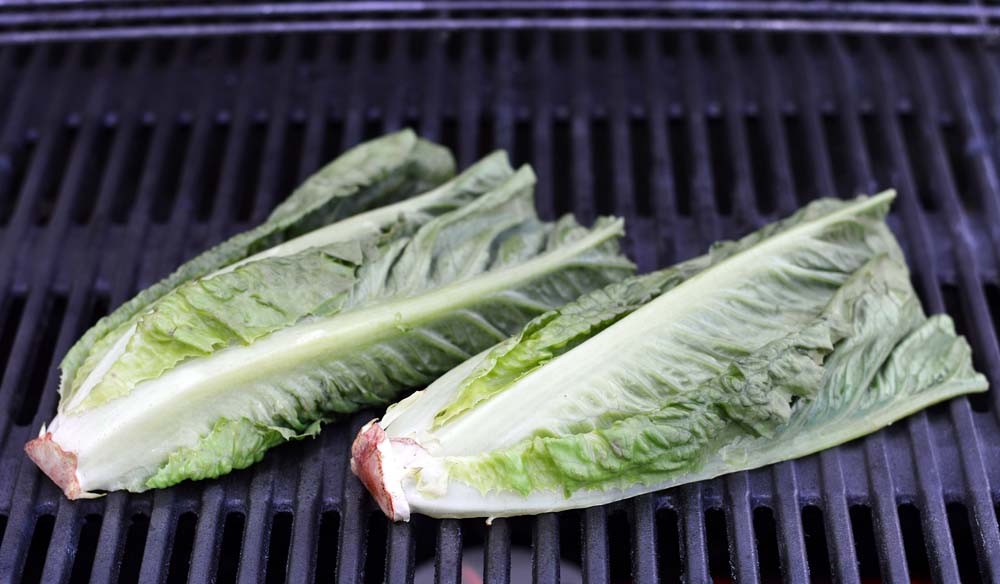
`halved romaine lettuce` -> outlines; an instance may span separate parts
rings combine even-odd
[[[507,516],[583,507],[809,454],[867,434],[926,406],[963,393],[986,390],[988,382],[972,368],[970,349],[946,315],[926,317],[912,288],[902,253],[884,220],[894,193],[849,201],[821,200],[738,241],[716,244],[708,254],[668,269],[615,283],[534,319],[519,334],[468,360],[424,390],[389,408],[383,419],[364,426],[353,446],[352,465],[389,517],[405,521],[412,511],[440,517]]]
[[[630,274],[634,266],[618,252],[617,239],[624,231],[620,219],[600,219],[592,229],[582,228],[570,216],[549,224],[536,218],[533,199],[534,174],[526,167],[514,172],[503,153],[496,153],[428,193],[350,216],[267,249],[214,264],[199,277],[180,281],[111,327],[81,362],[57,416],[27,448],[29,454],[72,498],[92,496],[95,490],[146,490],[192,479],[214,477],[258,461],[268,448],[285,441],[315,434],[321,424],[339,414],[392,401],[402,389],[425,384],[458,363],[510,335],[531,318]]]

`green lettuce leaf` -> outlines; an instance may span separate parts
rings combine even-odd
[[[258,338],[294,324],[306,316],[331,315],[349,302],[363,302],[371,299],[351,292],[359,282],[358,270],[399,248],[422,225],[446,215],[451,216],[488,191],[508,183],[513,173],[505,154],[498,152],[483,159],[449,182],[418,197],[353,216],[254,255],[215,272],[180,285],[119,326],[107,339],[116,339],[109,350],[93,352],[84,363],[77,388],[84,389],[63,400],[61,411],[74,414],[130,392],[140,382],[154,378],[187,359],[207,356],[224,347],[250,344]]]
[[[535,318],[519,334],[478,355],[418,393],[389,408],[382,422],[367,425],[356,440],[352,465],[393,519],[406,519],[411,510],[435,516],[504,516],[582,507],[809,454],[869,433],[928,405],[963,393],[986,390],[986,379],[972,368],[969,348],[946,316],[926,317],[913,290],[903,256],[884,219],[892,199],[892,192],[848,201],[821,200],[738,241],[715,244],[707,255],[662,271],[617,283]]]
[[[131,318],[147,309],[150,304],[185,282],[211,273],[221,268],[321,226],[378,206],[401,200],[434,187],[449,179],[454,174],[454,161],[450,153],[442,147],[420,139],[410,130],[403,130],[362,144],[348,151],[308,179],[260,225],[221,243],[182,265],[174,272],[101,319],[76,342],[61,362],[60,394],[64,403],[78,390],[101,356],[119,341]]]
[[[260,461],[267,450],[284,442],[316,436],[321,429],[318,421],[305,426],[298,432],[286,427],[271,426],[243,418],[232,420],[222,418],[216,422],[210,433],[199,440],[195,446],[182,448],[170,454],[166,462],[158,473],[146,482],[149,488],[165,488],[185,479],[196,480],[221,476],[234,470],[246,468]]]

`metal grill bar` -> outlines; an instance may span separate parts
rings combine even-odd
[[[585,511],[495,522],[426,520],[389,527],[347,469],[347,443],[371,411],[326,428],[319,440],[279,448],[256,467],[224,478],[141,495],[114,493],[101,500],[70,503],[24,459],[20,446],[56,408],[54,364],[86,324],[200,249],[259,220],[295,184],[333,153],[366,137],[409,123],[454,148],[463,165],[498,146],[537,168],[539,209],[549,219],[568,210],[588,218],[611,212],[627,217],[629,250],[644,270],[691,256],[717,238],[738,235],[822,194],[846,196],[895,184],[901,195],[891,221],[913,263],[915,280],[929,312],[951,311],[972,344],[979,368],[1000,384],[998,257],[1000,196],[994,135],[1000,125],[1000,60],[993,45],[971,41],[684,32],[529,30],[471,30],[442,35],[413,31],[359,34],[0,48],[0,78],[16,90],[0,99],[0,162],[0,207],[11,211],[0,232],[0,339],[11,338],[0,391],[0,580],[171,580],[310,581],[335,574],[342,581],[407,582],[422,565],[434,565],[438,582],[460,582],[463,553],[482,545],[486,581],[506,582],[519,570],[520,552],[531,546],[533,579],[552,583],[578,566],[587,582],[758,579],[864,581],[875,563],[883,581],[1000,579],[1000,529],[997,524],[1000,436],[997,395],[952,401],[863,440],[815,456]]]
[[[109,87],[99,84],[88,97],[82,116],[82,129],[59,193],[57,200],[62,202],[52,222],[52,239],[65,231],[69,213],[74,208],[74,199],[87,193],[74,192],[84,181],[84,176],[94,172],[87,165],[91,158],[87,154],[93,149],[96,135],[107,122],[101,114],[107,107]],[[80,535],[82,507],[59,500],[53,539],[50,543],[42,577],[48,581],[65,580],[72,565],[70,560],[78,545]],[[67,315],[63,322],[54,355],[62,355],[81,329],[79,319],[71,317],[84,312],[90,292],[87,286],[73,285],[71,291]],[[52,389],[55,383],[55,372],[50,372],[39,410],[50,411],[55,405]],[[111,68],[111,61],[105,54],[97,73],[107,76]],[[54,264],[57,257],[57,249],[50,249],[45,252]],[[89,267],[81,267],[78,272],[89,272]],[[45,277],[52,278],[59,277],[56,272]]]
[[[205,171],[204,166],[207,157],[208,137],[213,120],[212,113],[217,107],[214,94],[204,94],[193,107],[186,98],[182,104],[171,135],[171,152],[166,155],[182,161],[179,168],[164,171],[181,173],[175,184],[166,176],[160,176],[160,189],[158,195],[172,202],[172,206],[161,199],[153,204],[162,208],[169,217],[168,228],[155,239],[163,245],[157,247],[161,256],[153,265],[175,265],[183,260],[180,251],[189,258],[191,253],[189,231],[192,226],[195,201],[190,199],[198,192],[197,185]],[[191,500],[175,490],[154,492],[148,530],[139,575],[140,581],[162,581],[171,562],[171,542],[175,539],[177,523],[181,514],[195,508]],[[181,52],[182,60],[191,60],[193,48],[187,43]],[[194,82],[208,84],[212,81],[205,75],[199,75]],[[152,281],[158,274],[141,275],[140,282]],[[215,47],[216,59],[222,56],[221,47]],[[190,136],[186,142],[180,135]],[[154,220],[158,214],[154,210]]]
[[[735,191],[733,195],[733,215],[748,228],[763,221],[756,209],[751,156],[747,149],[748,133],[744,123],[745,99],[739,81],[727,87],[724,105],[726,124],[730,129],[728,138],[733,156]],[[785,463],[774,467],[772,482],[776,498],[776,516],[781,527],[780,534],[783,539],[780,548],[782,554],[780,558],[787,581],[800,582],[808,580],[808,576],[801,521],[799,517],[798,488],[792,463]],[[723,35],[718,41],[718,51],[721,57],[723,76],[739,79],[736,55],[731,38]],[[741,560],[745,563],[738,569],[745,570],[745,564],[754,563],[759,559],[754,557]]]
[[[948,163],[938,127],[927,123],[921,115],[923,135],[929,138],[933,153],[934,174],[941,183],[938,188],[946,194],[941,204],[954,237],[963,299],[963,322],[973,323],[972,330],[965,331],[974,337],[977,346],[996,355],[995,333],[984,325],[990,321],[974,251],[967,243],[971,230],[968,220],[960,206],[951,169]],[[1000,577],[998,569],[1000,546],[997,530],[991,528],[996,522],[996,514],[992,513],[985,487],[987,483],[982,458],[981,447],[973,429],[972,413],[967,398],[949,403],[950,418],[957,434],[968,496],[966,503],[973,506],[973,519],[986,527],[978,535],[978,551],[990,577]],[[918,106],[930,111],[938,111],[940,107],[924,67],[927,66],[910,41],[904,44],[905,57],[920,87]],[[944,46],[942,51],[946,56],[950,51],[950,46]]]
[[[86,7],[72,6],[59,10],[19,12],[0,12],[0,23],[7,25],[73,23],[90,25],[110,21],[243,17],[275,17],[386,13],[403,14],[432,14],[443,10],[452,13],[494,13],[499,9],[508,12],[526,13],[551,12],[586,12],[609,11],[646,14],[667,14],[676,13],[705,14],[724,13],[730,16],[741,16],[757,14],[786,14],[834,16],[910,17],[932,19],[993,16],[1000,15],[1000,9],[972,2],[943,3],[871,2],[825,2],[737,0],[683,0],[667,3],[645,0],[623,0],[618,2],[605,0],[538,0],[507,0],[500,8],[495,2],[475,0],[433,0],[416,2],[406,1],[366,1],[347,3],[324,1],[275,3],[215,4],[211,5],[193,4],[123,7]],[[17,0],[5,3],[5,8],[18,7]]]
[[[886,552],[880,555],[882,575],[891,581],[908,580],[906,562],[896,509],[894,494],[896,490],[893,475],[886,454],[886,446],[882,435],[878,434],[865,439],[865,455],[869,468],[867,483],[874,499],[872,504],[883,528],[875,535]],[[843,105],[840,113],[845,123],[844,132],[849,138],[849,150],[854,153],[851,165],[855,175],[855,184],[861,185],[861,189],[874,189],[876,185],[859,124],[859,107],[855,95],[849,91],[842,91],[840,97]],[[847,54],[840,40],[833,37],[831,41],[837,75],[834,83],[842,89],[850,80],[851,68]]]
[[[842,461],[838,449],[822,452],[820,456],[825,525],[833,563],[832,570],[834,578],[843,582],[860,582],[855,551],[855,544],[850,523]],[[798,103],[802,104],[798,114],[805,119],[804,124],[809,153],[808,159],[814,181],[810,187],[818,194],[837,193],[829,164],[830,158],[818,115],[818,96],[815,91],[817,80],[805,62],[807,48],[801,37],[793,37],[790,48],[795,58],[793,70],[803,78]],[[810,196],[808,191],[799,195]]]
[[[938,458],[931,449],[931,432],[926,413],[922,412],[906,420],[913,451],[927,453],[922,458],[922,464],[916,465],[922,523],[929,552],[936,560],[933,565],[935,579],[947,582],[959,582],[958,572],[955,564],[951,536],[947,529]],[[899,181],[900,191],[909,195],[902,197],[899,206],[907,233],[907,240],[919,256],[927,258],[925,265],[916,274],[927,302],[934,311],[943,311],[943,302],[936,275],[936,267],[927,247],[927,226],[918,208],[916,197],[917,188],[906,152],[901,131],[896,118],[894,88],[883,86],[876,105],[882,131],[889,145],[895,163],[900,170]],[[866,43],[866,53],[873,58],[877,76],[885,83],[890,83],[886,57],[869,43]]]
[[[335,32],[509,30],[584,30],[733,31],[793,32],[905,36],[991,37],[1000,35],[1000,26],[981,22],[963,23],[908,21],[887,23],[876,20],[824,20],[748,18],[738,19],[690,18],[686,17],[666,18],[649,17],[636,19],[625,17],[563,18],[553,17],[534,18],[509,17],[500,19],[484,18],[443,18],[379,20],[371,19],[356,19],[341,21],[308,21],[184,24],[168,24],[151,27],[108,26],[96,29],[72,28],[0,32],[0,44],[27,44],[57,42],[85,42],[115,40],[142,40],[152,38],[166,38]]]
[[[30,370],[45,365],[37,363],[30,367],[33,353],[44,352],[43,343],[54,343],[65,350],[74,331],[68,330],[67,321],[45,323],[44,311],[51,311],[53,294],[59,294],[51,288],[54,259],[66,230],[70,205],[64,203],[56,212],[42,245],[43,260],[36,263],[33,277],[24,281],[32,293],[26,304],[0,388],[0,406],[8,414],[0,419],[0,436],[17,443],[27,437],[27,427],[11,427],[11,420],[16,423],[31,393],[18,386],[26,383],[42,385],[31,389],[53,388],[54,377],[51,372],[46,376],[31,375]],[[57,150],[56,145],[65,131],[65,117],[53,116],[48,124],[11,221],[28,232],[26,225],[37,224],[37,213],[46,189],[60,189],[60,184],[45,184],[53,172],[59,175],[59,169],[52,169],[46,160]],[[5,538],[14,542],[0,549],[0,572],[21,572],[33,530],[40,524],[31,504],[15,507],[7,523]],[[20,460],[10,465],[17,473],[17,481],[9,493],[18,501],[33,502],[38,475]],[[70,84],[76,79],[69,75],[56,89],[52,107],[57,110],[66,107]],[[58,338],[47,339],[36,331],[39,323],[50,328],[59,327]],[[80,50],[74,50],[69,62],[77,67],[80,63]],[[7,231],[7,237],[14,237],[17,228]],[[9,241],[9,249],[20,247]]]

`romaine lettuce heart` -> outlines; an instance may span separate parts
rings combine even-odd
[[[413,511],[439,517],[506,516],[584,507],[809,454],[872,432],[930,404],[965,393],[986,390],[988,382],[972,368],[969,345],[956,334],[948,316],[926,317],[912,288],[903,256],[884,220],[894,192],[847,201],[821,200],[740,240],[715,244],[708,254],[668,269],[615,283],[534,319],[517,335],[476,356],[427,387],[390,408],[382,420],[366,424],[354,443],[352,467],[391,518],[405,521]]]
[[[621,219],[602,218],[589,230],[568,216],[550,224],[536,218],[533,199],[534,173],[526,167],[514,172],[503,153],[494,154],[429,192],[376,208],[355,199],[396,200],[373,174],[400,173],[408,162],[385,163],[386,153],[370,147],[366,150],[381,163],[348,153],[358,166],[330,165],[349,178],[330,173],[321,181],[306,182],[339,192],[336,185],[352,184],[351,194],[341,194],[340,212],[351,215],[303,234],[292,228],[280,228],[298,235],[266,249],[240,244],[242,251],[200,262],[194,277],[176,278],[113,320],[102,325],[79,359],[57,416],[25,450],[71,499],[96,495],[96,491],[123,489],[136,491],[167,486],[183,480],[213,477],[254,463],[275,444],[316,434],[322,422],[367,406],[389,403],[405,388],[424,385],[462,361],[513,333],[531,318],[632,273],[634,266],[619,253],[617,239],[624,233]],[[318,198],[297,195],[301,189],[271,217],[313,217]],[[411,177],[394,180],[393,192],[409,192],[428,181]],[[434,148],[405,133],[396,139],[413,138],[412,150]]]

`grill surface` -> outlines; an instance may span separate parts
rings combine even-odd
[[[33,582],[136,581],[407,582],[419,566],[433,565],[439,582],[459,582],[462,551],[481,550],[487,582],[506,582],[530,550],[535,580],[552,583],[581,571],[586,583],[706,581],[999,581],[1000,385],[998,245],[1000,241],[1000,53],[981,40],[633,31],[490,30],[448,34],[419,31],[0,47],[0,579]],[[740,235],[819,195],[847,196],[895,185],[901,192],[890,221],[903,243],[927,309],[950,312],[973,345],[976,363],[995,386],[990,393],[937,406],[870,437],[818,455],[594,509],[493,522],[415,519],[411,524],[388,525],[346,467],[350,437],[374,411],[326,427],[318,439],[273,449],[259,465],[223,478],[137,495],[113,493],[103,499],[71,503],[22,455],[22,445],[56,409],[57,361],[89,323],[196,252],[258,221],[304,176],[350,144],[407,124],[454,148],[462,166],[497,146],[539,171],[538,206],[547,218],[571,210],[587,221],[600,212],[625,215],[630,229],[626,248],[644,271],[692,256],[718,238]]]

